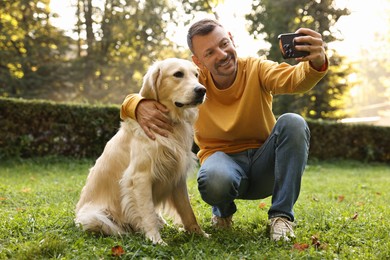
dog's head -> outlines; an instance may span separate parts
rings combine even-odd
[[[148,99],[154,99],[165,105],[172,113],[181,114],[185,109],[195,107],[203,102],[205,98],[206,88],[198,82],[198,71],[195,65],[191,62],[187,60],[174,58],[171,58],[155,62],[149,69],[143,80],[143,85],[140,91],[140,95]]]

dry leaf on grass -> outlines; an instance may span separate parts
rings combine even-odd
[[[261,202],[261,204],[260,202],[258,207],[261,209],[263,209],[267,206],[265,202]]]
[[[309,245],[305,243],[295,243],[293,246],[293,248],[299,251],[303,251],[307,249],[308,247],[309,249]]]
[[[117,246],[112,247],[111,252],[112,252],[112,256],[118,256],[116,257],[122,256],[125,252],[123,248],[121,246],[117,245]]]
[[[312,245],[318,250],[325,250],[329,247],[328,246],[327,244],[322,242],[319,240],[319,236],[315,235],[314,234],[311,238],[312,242]]]
[[[344,195],[339,195],[337,199],[338,202],[340,202],[344,201],[345,197]]]

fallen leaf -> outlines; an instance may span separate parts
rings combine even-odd
[[[259,203],[259,206],[257,206],[261,209],[264,209],[266,207],[266,203],[264,202]]]
[[[345,196],[343,195],[339,195],[337,200],[338,202],[342,202],[345,198]]]
[[[293,248],[299,251],[303,251],[307,249],[308,247],[309,249],[309,245],[305,243],[295,243],[293,246]]]
[[[118,256],[116,257],[122,256],[125,252],[123,248],[121,246],[117,245],[117,246],[112,247],[111,252],[112,252],[112,256]]]
[[[320,247],[321,243],[318,237],[319,236],[314,235],[312,237],[311,235],[312,245],[313,245],[317,248]]]
[[[8,200],[6,198],[2,197],[0,197],[0,201]]]
[[[314,235],[311,237],[312,243],[312,245],[318,250],[325,250],[329,247],[328,246],[327,244],[322,242],[319,240],[319,236],[318,235]]]
[[[352,220],[356,220],[358,218],[358,214],[356,211],[355,213],[351,218]]]

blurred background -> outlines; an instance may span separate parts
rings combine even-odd
[[[217,18],[232,33],[239,56],[264,56],[274,61],[294,63],[282,59],[278,48],[277,37],[280,33],[293,32],[303,26],[320,32],[327,45],[327,52],[330,62],[329,74],[312,90],[304,95],[284,95],[275,97],[274,110],[276,116],[285,112],[296,112],[308,118],[334,120],[346,123],[364,123],[390,127],[390,0],[355,1],[351,0],[229,0],[222,1],[204,0],[46,0],[0,0],[0,96],[27,99],[44,99],[53,101],[98,104],[120,104],[127,94],[138,91],[141,86],[143,74],[153,61],[173,56],[189,59],[191,55],[186,46],[186,33],[190,23],[205,17]]]

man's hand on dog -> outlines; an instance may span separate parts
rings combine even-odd
[[[167,115],[169,111],[166,107],[158,102],[153,100],[149,100],[145,99],[145,100],[140,101],[136,109],[136,117],[139,124],[141,126],[145,133],[150,139],[155,140],[155,133],[168,138],[169,133],[172,132],[172,126],[170,121]]]

